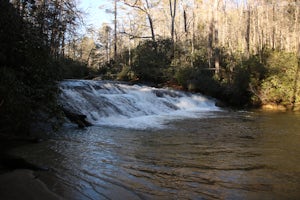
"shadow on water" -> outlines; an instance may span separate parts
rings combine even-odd
[[[92,127],[82,130],[68,127],[55,135],[47,142],[31,146],[27,146],[15,149],[14,153],[34,163],[53,168],[51,176],[44,175],[44,180],[52,190],[68,199],[297,199],[300,195],[300,149],[300,115],[295,113],[224,112],[218,112],[209,114],[206,118],[182,120],[168,123],[169,128],[154,130],[138,130],[103,127]],[[54,174],[55,178],[51,178]]]

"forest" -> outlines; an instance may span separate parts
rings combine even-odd
[[[84,14],[78,7],[76,0],[0,0],[0,69],[1,73],[0,86],[0,132],[28,132],[33,121],[50,121],[63,115],[56,99],[59,92],[57,85],[58,81],[71,78],[84,79],[98,78],[148,84],[159,87],[168,87],[202,93],[220,100],[225,105],[237,108],[272,107],[283,110],[300,110],[300,2],[296,0],[185,0],[121,0],[107,1],[114,9],[110,11],[114,16],[114,21],[110,24],[103,24],[99,30],[87,25],[87,32],[83,34],[77,29],[83,26]]]

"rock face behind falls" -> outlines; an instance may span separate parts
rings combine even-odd
[[[215,101],[201,95],[166,89],[162,89],[139,85],[130,85],[123,83],[111,81],[74,80],[67,80],[60,83],[60,89],[61,91],[59,99],[60,103],[63,107],[65,114],[80,126],[96,125],[113,126],[128,128],[134,128],[141,129],[155,127],[157,128],[163,125],[166,120],[178,119],[190,117],[200,117],[199,113],[206,113],[212,111],[216,111],[221,110],[215,106]]]

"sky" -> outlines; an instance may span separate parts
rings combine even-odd
[[[107,23],[112,24],[113,22],[113,13],[109,13],[106,11],[113,11],[113,8],[114,0],[77,0],[78,2],[79,8],[85,13],[86,13],[83,18],[86,25],[91,25],[95,28],[97,29],[101,27],[103,23]],[[235,0],[238,2],[244,1],[246,0]]]
[[[90,24],[94,26],[92,27],[99,28],[100,28],[103,23],[112,23],[113,15],[114,14],[107,13],[106,10],[111,10],[113,7],[113,1],[107,0],[79,0],[78,3],[80,9],[85,13],[86,13],[83,18],[85,23],[88,25]]]

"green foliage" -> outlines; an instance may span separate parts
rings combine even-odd
[[[261,86],[261,90],[263,103],[268,103],[268,102],[286,105],[288,105],[292,103],[294,92],[294,86],[297,67],[298,62],[297,58],[294,54],[290,53],[280,52],[275,51],[271,53],[265,61],[267,70],[267,77],[262,81]],[[299,99],[299,94],[297,94],[297,99]]]
[[[192,56],[193,60],[191,61],[193,61],[193,65],[198,68],[208,68],[208,62],[207,53],[207,49],[203,46],[199,46],[198,48],[194,50],[194,52]]]
[[[120,57],[126,58],[115,62],[110,62],[100,69],[105,73],[107,78],[115,78],[128,81],[137,79],[141,82],[150,82],[158,84],[164,83],[166,84],[175,82],[184,89],[195,92],[199,92],[220,99],[229,105],[241,107],[244,106],[258,106],[262,104],[271,103],[290,105],[295,98],[299,103],[300,95],[300,89],[295,88],[297,84],[295,85],[297,65],[297,57],[293,54],[284,52],[280,52],[265,48],[257,55],[252,55],[248,58],[243,57],[242,53],[232,53],[222,46],[213,52],[217,52],[220,69],[218,76],[215,75],[215,69],[209,67],[208,50],[203,42],[196,43],[193,50],[189,48],[189,41],[185,42],[181,41],[174,43],[170,40],[166,39],[155,42],[151,41],[141,42],[132,52],[132,66],[116,63],[125,63],[129,60],[128,53]],[[217,55],[212,55],[210,62],[213,67]],[[111,76],[116,73],[118,76]]]
[[[0,102],[1,100],[0,113],[1,119],[0,124],[3,130],[0,131],[16,131],[13,129],[28,130],[28,124],[24,123],[24,119],[28,118],[28,113],[30,113],[30,109],[29,104],[30,106],[31,100],[27,96],[27,92],[31,89],[21,81],[16,73],[13,69],[5,67],[1,67],[0,70],[1,75],[0,84],[0,93],[1,97]]]
[[[60,70],[61,71],[60,73],[63,79],[69,79],[74,78],[78,79],[86,77],[89,75],[89,70],[86,65],[86,64],[79,61],[75,61],[69,58],[61,58],[56,60],[55,60],[52,65],[56,65]]]
[[[254,103],[255,98],[253,98],[254,93],[252,92],[259,90],[261,81],[265,75],[265,70],[264,66],[260,62],[258,56],[253,55],[248,59],[242,59],[240,62],[239,58],[232,57],[231,64],[232,71],[227,71],[226,75],[229,74],[230,80],[227,80],[223,87],[225,87],[224,94],[225,98],[230,105],[240,106],[247,105]]]
[[[144,81],[148,81],[152,82],[159,83],[166,81],[170,79],[170,65],[171,65],[174,53],[174,49],[172,41],[168,39],[164,40],[159,40],[155,42],[148,40],[138,45],[134,52],[132,70],[136,74],[137,78]]]
[[[190,91],[199,92],[203,93],[203,94],[216,97],[220,91],[220,85],[217,80],[213,77],[213,75],[212,71],[204,70],[200,68],[184,67],[186,68],[181,68],[176,72],[175,77],[175,78],[180,85],[184,88]]]
[[[109,79],[113,80],[118,78],[119,74],[123,70],[120,63],[123,61],[119,60],[116,62],[115,60],[111,60],[108,62],[103,63],[97,71],[97,74],[101,76],[104,79]]]
[[[225,99],[225,101],[232,105],[236,105],[240,106],[247,105],[258,105],[272,103],[284,105],[291,105],[294,96],[295,88],[295,82],[297,66],[297,58],[295,54],[276,51],[266,50],[260,55],[264,56],[253,55],[248,59],[244,59],[240,62],[233,62],[237,64],[232,68],[234,69],[230,76],[230,81],[225,81],[221,86],[225,88],[221,99]],[[299,91],[296,95],[296,99],[299,99]]]
[[[80,77],[85,73],[85,69],[78,64],[66,59],[56,60],[52,58],[50,47],[46,45],[47,43],[44,35],[40,33],[37,27],[19,16],[18,13],[8,1],[0,1],[1,5],[0,10],[0,72],[1,76],[0,81],[0,131],[8,133],[28,133],[32,124],[42,121],[47,122],[52,117],[57,115],[58,107],[56,99],[58,94],[57,81],[64,77]]]
[[[170,40],[146,41],[140,43],[132,52],[132,66],[116,63],[125,63],[129,60],[128,53],[120,57],[126,58],[115,63],[108,63],[101,70],[107,74],[106,78],[115,78],[128,81],[137,79],[141,82],[150,82],[158,84],[176,83],[183,88],[195,92],[199,92],[220,99],[229,105],[241,107],[244,106],[258,106],[262,104],[271,103],[283,104],[287,105],[292,103],[295,98],[299,103],[300,95],[300,90],[295,83],[296,78],[297,58],[294,54],[287,53],[283,51],[280,52],[265,48],[257,55],[252,55],[248,58],[243,57],[242,53],[233,53],[224,47],[220,47],[216,50],[210,59],[211,68],[209,68],[208,50],[206,47],[206,42],[200,41],[194,45],[194,50],[190,49],[190,41],[181,41],[174,43]],[[215,76],[214,62],[218,55],[220,69],[219,74]],[[112,74],[117,74],[117,76],[112,76]]]
[[[135,79],[135,75],[134,75],[133,71],[132,71],[130,66],[124,65],[121,72],[119,74],[118,72],[117,79],[117,80],[128,81],[133,80]]]
[[[226,89],[223,92],[224,99],[231,105],[238,106],[242,106],[249,103],[250,95],[251,95],[249,91],[248,92],[250,80],[250,74],[248,69],[244,66],[236,66],[235,72],[233,76],[233,80],[230,84],[225,84],[222,86]]]
[[[177,79],[178,84],[179,84],[185,88],[189,87],[188,86],[188,81],[194,72],[194,69],[191,67],[185,67],[183,68],[179,68],[176,73],[175,76],[176,81]]]
[[[219,95],[221,91],[220,83],[215,78],[212,74],[212,71],[201,71],[197,73],[197,77],[196,81],[197,85],[196,90],[198,92],[200,92],[206,95],[215,97],[219,98]]]

